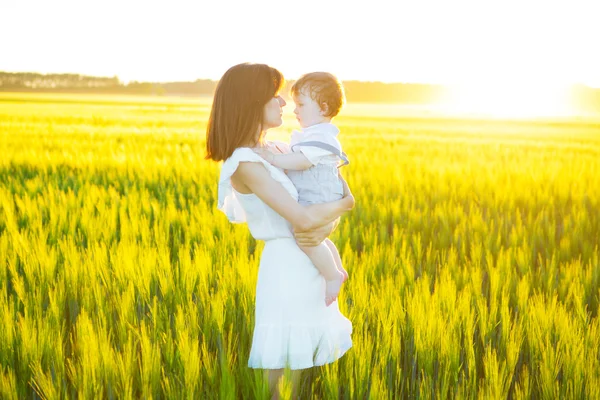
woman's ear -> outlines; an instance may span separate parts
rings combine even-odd
[[[320,107],[321,111],[321,115],[325,116],[326,115],[327,115],[329,110],[326,102],[322,102]]]

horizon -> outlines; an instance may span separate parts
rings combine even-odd
[[[489,83],[485,86],[436,84],[416,82],[390,82],[349,80],[343,81],[354,96],[353,101],[364,102],[369,101],[394,103],[398,101],[403,104],[412,104],[406,96],[402,85],[411,85],[435,88],[436,94],[428,94],[429,98],[423,103],[423,98],[413,92],[415,104],[429,104],[443,113],[459,115],[487,115],[491,117],[558,117],[582,115],[590,110],[585,107],[593,107],[595,113],[599,111],[593,102],[584,107],[579,101],[592,94],[584,95],[580,90],[599,90],[599,89],[579,84],[558,87],[527,83]],[[5,90],[18,92],[21,88],[41,91],[57,89],[62,90],[88,88],[95,91],[96,85],[88,86],[87,80],[93,81],[97,79],[102,85],[109,84],[106,88],[113,87],[112,79],[117,79],[119,86],[114,86],[115,90],[127,90],[132,82],[122,82],[118,76],[108,77],[86,75],[75,73],[54,73],[46,74],[28,71],[13,72],[0,70],[0,74],[30,74],[34,76],[23,80],[23,77],[9,78]],[[151,82],[136,81],[137,84],[148,85],[193,85],[201,80],[213,82],[209,84],[212,89],[203,88],[205,95],[212,91],[218,80],[199,78],[191,81]],[[379,97],[373,98],[371,94],[366,94],[366,98],[358,94],[365,90],[370,91],[373,85],[388,85],[387,89],[379,86]],[[155,86],[147,86],[144,90],[153,90],[160,90]],[[420,90],[409,86],[406,90]],[[11,86],[20,81],[22,86]],[[42,78],[46,76],[54,76],[57,78]],[[171,90],[164,86],[161,90]],[[4,85],[0,79],[0,88]],[[188,93],[190,87],[183,92]],[[69,87],[69,82],[75,85]]]
[[[134,80],[127,81],[118,76],[109,76],[93,75],[77,72],[58,72],[22,71],[0,70],[0,73],[23,74],[56,75],[76,75],[94,78],[117,78],[120,84],[127,84],[135,82],[142,83],[162,84],[173,83],[192,83],[196,81],[208,80],[209,81],[218,82],[219,78],[213,78],[201,77],[189,80],[148,81]],[[393,85],[400,84],[409,84],[431,86],[453,87],[470,86],[470,84],[450,83],[421,82],[399,81],[365,80],[352,79],[344,79],[343,82],[377,83]],[[593,86],[582,83],[569,83],[559,86],[565,88],[580,86],[584,86],[593,89],[600,89],[600,86]],[[529,82],[519,82],[518,85],[511,84],[512,87],[517,87],[520,85],[527,87]],[[286,82],[298,80],[298,77],[291,78],[285,77]],[[537,85],[538,88],[543,88],[546,86],[541,85]],[[556,85],[548,84],[551,87]]]

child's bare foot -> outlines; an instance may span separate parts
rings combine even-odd
[[[343,273],[338,271],[339,276],[335,279],[331,280],[326,280],[326,294],[325,299],[326,307],[330,305],[336,300],[339,293],[342,285],[345,280]]]
[[[339,270],[343,275],[344,277],[342,283],[346,281],[347,279],[348,281],[348,277],[349,277],[347,272],[344,268],[340,266],[339,269]]]

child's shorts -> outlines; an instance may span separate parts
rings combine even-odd
[[[338,169],[336,165],[330,164],[318,164],[304,171],[298,171],[288,170],[287,175],[295,186],[299,194],[299,203],[304,205],[307,204],[314,204],[328,202],[338,200],[343,197],[343,184],[338,174]]]

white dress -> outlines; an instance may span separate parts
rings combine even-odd
[[[258,240],[264,240],[265,244],[260,261],[256,293],[255,324],[248,366],[252,368],[277,369],[288,367],[293,370],[308,368],[333,362],[342,356],[352,345],[352,323],[340,313],[337,301],[327,307],[325,303],[325,280],[311,261],[296,244],[290,223],[268,206],[254,194],[240,194],[233,189],[230,179],[240,162],[258,162],[263,164],[273,179],[280,183],[295,200],[299,194],[284,172],[268,163],[249,148],[238,148],[222,165],[218,191],[218,208],[225,213],[231,222],[247,224],[253,237]]]

